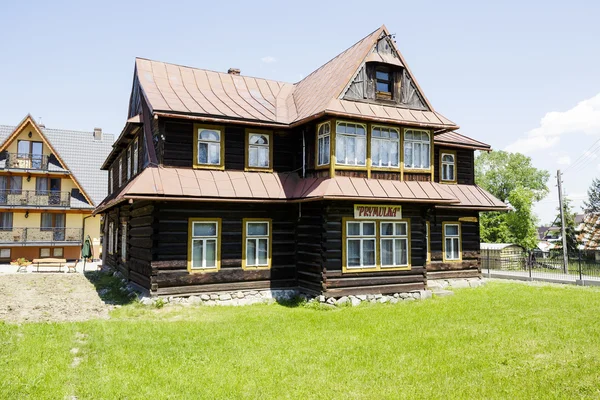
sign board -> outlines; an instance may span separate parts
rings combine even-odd
[[[477,217],[460,217],[458,220],[462,222],[474,222],[474,223],[478,222],[478,221]]]
[[[354,204],[354,218],[359,219],[380,219],[397,220],[402,219],[402,210],[400,205],[374,205]]]

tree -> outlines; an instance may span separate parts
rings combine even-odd
[[[480,221],[480,229],[482,241],[499,243],[503,242],[516,243],[527,249],[535,248],[537,241],[536,218],[532,211],[533,203],[545,197],[549,191],[547,184],[550,175],[548,171],[537,169],[532,165],[531,158],[519,153],[510,153],[502,151],[480,154],[475,161],[475,169],[476,183],[498,198],[511,206],[512,210],[506,213],[491,212],[482,214]]]
[[[549,192],[547,184],[550,175],[548,171],[544,170],[539,170],[532,165],[531,158],[519,153],[510,153],[503,151],[495,151],[493,152],[480,154],[475,161],[475,172],[477,184],[484,188],[502,201],[506,202],[511,192],[519,186],[530,190],[533,196],[533,201],[539,201],[545,197]]]
[[[594,178],[590,187],[589,187],[587,192],[588,196],[588,201],[584,201],[585,213],[588,214],[600,213],[600,179]]]

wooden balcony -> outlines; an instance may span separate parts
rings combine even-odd
[[[35,170],[48,170],[49,160],[49,155],[39,155],[27,153],[6,153],[6,160],[5,169],[12,169]]]
[[[80,245],[82,242],[82,228],[30,228],[16,227],[14,228],[0,228],[0,244],[5,245],[15,245],[19,246],[36,245]]]
[[[48,208],[69,208],[71,205],[71,192],[43,191],[10,189],[8,190],[0,190],[0,207],[25,207]]]

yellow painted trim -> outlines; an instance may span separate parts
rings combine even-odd
[[[273,131],[257,129],[245,128],[245,146],[244,150],[245,166],[245,171],[268,172],[273,172],[273,149],[274,145],[273,140]],[[269,167],[264,168],[260,167],[249,167],[249,134],[261,134],[269,136]]]
[[[61,158],[59,153],[54,148],[47,139],[42,131],[37,124],[29,114],[26,117],[12,133],[2,144],[0,147],[0,152],[4,151],[15,139],[22,131],[25,126],[29,123],[33,126],[35,131],[38,133],[42,140],[50,150],[55,156],[63,168],[70,171],[72,173],[69,176],[83,195],[87,201],[90,205],[94,205],[91,199],[83,188],[79,183],[72,171],[68,167],[65,162]]]
[[[328,120],[321,123],[317,124],[315,134],[315,157],[314,164],[316,170],[322,170],[329,169],[332,161],[331,152],[333,138],[334,138],[332,130],[332,120]],[[329,163],[321,165],[318,164],[319,154],[318,140],[319,138],[319,131],[320,127],[329,124],[330,130],[329,137],[330,135],[330,156]]]
[[[221,264],[221,248],[222,226],[222,218],[188,218],[188,243],[187,250],[188,248],[187,261],[187,269],[189,273],[205,273],[216,272],[220,270]],[[192,231],[194,222],[203,222],[201,221],[212,222],[217,222],[217,230],[216,259],[215,268],[206,269],[198,268],[192,269]]]
[[[384,220],[375,218],[366,220],[367,219],[358,219],[351,217],[342,217],[342,273],[349,273],[373,272],[386,271],[394,271],[411,270],[412,266],[411,237],[410,218],[406,218],[397,220]],[[347,251],[346,247],[347,241],[347,223],[352,221],[361,222],[375,222],[375,238],[376,242],[375,253],[376,253],[375,266],[367,268],[348,268],[346,255]],[[381,223],[393,223],[395,222],[405,222],[407,225],[408,247],[408,265],[399,267],[381,267]]]
[[[442,223],[442,250],[443,262],[462,262],[462,229],[460,221],[446,221]],[[445,225],[458,225],[459,252],[459,259],[446,259],[445,244],[446,235],[445,234]]]
[[[478,218],[476,217],[460,217],[458,220],[461,222],[469,222],[476,223],[478,222]]]
[[[368,154],[369,178],[371,177],[371,171],[375,171],[396,172],[401,173],[402,171],[403,148],[402,145],[402,129],[399,127],[391,125],[371,124],[370,123],[368,135],[369,133],[369,150]],[[393,129],[397,131],[399,136],[398,141],[399,149],[398,160],[399,164],[398,167],[380,167],[372,165],[372,156],[371,152],[372,146],[371,144],[373,139],[372,133],[374,128],[378,128]]]
[[[243,228],[242,237],[242,269],[247,270],[270,269],[272,265],[272,219],[268,218],[244,218],[242,221],[242,230]],[[247,266],[246,254],[247,222],[267,222],[269,234],[268,235],[268,256],[267,258],[268,262],[267,266]]]
[[[444,150],[440,149],[439,158],[439,179],[440,183],[449,184],[456,184],[457,182],[457,173],[458,175],[457,166],[457,152],[454,150]],[[454,180],[443,180],[443,173],[442,175],[443,169],[442,160],[444,154],[453,155],[454,159]]]
[[[367,146],[365,156],[365,165],[363,166],[355,165],[337,164],[337,158],[334,164],[334,169],[345,170],[364,170],[368,171],[368,166],[369,151],[368,145],[369,139],[369,135],[368,124],[361,122],[352,121],[348,120],[335,120],[335,135],[337,140],[337,128],[338,124],[343,123],[348,123],[357,125],[361,125],[365,130],[365,138]]]
[[[402,133],[402,175],[403,173],[402,179],[404,180],[404,172],[412,173],[416,173],[431,174],[431,180],[433,183],[434,177],[434,148],[433,135],[432,131],[424,129],[412,128],[403,128]],[[405,165],[404,146],[406,131],[410,131],[423,132],[427,133],[430,139],[430,167],[425,169],[407,168]]]
[[[431,225],[429,221],[427,221],[426,224],[426,235],[427,247],[426,262],[431,262]]]
[[[225,146],[225,134],[223,126],[212,125],[198,124],[194,124],[193,141],[193,169],[200,169],[224,170]],[[200,164],[197,162],[198,158],[198,133],[199,129],[205,129],[219,131],[220,133],[220,165],[206,164]]]

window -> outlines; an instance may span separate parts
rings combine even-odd
[[[443,255],[444,261],[454,261],[462,259],[461,254],[461,242],[460,223],[451,223],[443,222],[443,244],[444,248],[443,251]]]
[[[0,214],[0,231],[11,231],[13,228],[13,213],[11,212],[3,212],[1,213]]]
[[[416,130],[406,130],[404,134],[404,162],[405,168],[414,169],[430,169],[430,137],[428,132]]]
[[[218,270],[220,266],[220,241],[221,219],[212,220],[196,219],[190,219],[189,226],[189,231],[188,270]]]
[[[119,157],[118,170],[118,186],[121,187],[122,183],[122,160],[123,162],[122,156],[120,159]]]
[[[6,194],[22,194],[22,176],[0,176],[0,204],[2,201],[6,204]]]
[[[409,262],[409,258],[408,227],[406,222],[381,222],[381,268],[403,266],[408,266]]]
[[[54,247],[56,248],[40,248],[40,258],[49,258],[47,257],[61,258],[65,255],[64,254],[63,248],[59,247]]]
[[[336,125],[336,163],[342,165],[349,165],[366,166],[366,125],[346,122],[338,122]]]
[[[431,261],[431,250],[430,231],[430,222],[426,222],[426,229],[425,233],[426,237],[426,261],[429,262]]]
[[[46,165],[43,165],[43,146],[42,142],[22,140],[19,140],[17,144],[17,168],[26,168],[39,169],[46,168]]]
[[[399,144],[400,134],[398,129],[378,126],[373,126],[371,133],[371,153],[372,167],[376,167],[395,168],[399,167]]]
[[[54,247],[52,253],[53,253],[53,257],[60,258],[61,258],[65,255],[64,254],[63,248],[58,247]]]
[[[118,232],[118,223],[114,225],[114,232],[113,236],[114,240],[113,247],[113,253],[117,254],[118,252],[118,237],[119,239]]]
[[[40,256],[41,258],[45,258],[50,257],[51,251],[50,253],[50,248],[40,248]]]
[[[317,159],[317,166],[328,165],[330,162],[330,136],[331,126],[330,122],[326,122],[318,125],[318,137],[317,148],[318,152]]]
[[[107,244],[108,248],[108,252],[109,254],[113,254],[114,252],[114,248],[113,244],[114,244],[113,240],[114,230],[114,226],[113,222],[110,222],[109,224],[108,235],[108,242]]]
[[[0,258],[3,259],[10,259],[11,257],[11,249],[9,248],[2,248],[4,249],[0,249]]]
[[[194,156],[195,161],[193,166],[200,167],[204,167],[222,169],[223,165],[223,151],[224,149],[222,140],[223,136],[221,128],[214,126],[205,126],[195,125],[194,137],[195,141]]]
[[[375,222],[370,222],[348,221],[346,224],[346,264],[347,268],[376,268],[376,229]]]
[[[121,242],[121,257],[122,261],[126,261],[127,259],[127,223],[122,223]]]
[[[250,169],[254,168],[263,169],[271,169],[271,133],[252,132],[248,131],[247,134],[247,156],[246,160],[247,164],[246,167]]]
[[[139,160],[138,159],[139,157],[138,152],[139,154],[138,143],[138,139],[136,138],[133,143],[133,175],[136,175],[138,171],[138,164]]]
[[[128,181],[131,177],[131,147],[128,147],[127,150],[127,160],[126,158],[127,164],[127,179]]]
[[[456,182],[456,154],[452,152],[441,152],[440,157],[441,160],[440,164],[441,168],[441,181],[446,182]]]
[[[378,67],[375,72],[376,82],[376,91],[378,96],[383,96],[383,97],[391,99],[392,95],[392,75],[389,68],[382,67]]]
[[[65,220],[66,214],[52,213],[41,213],[41,230],[53,230],[60,229],[65,227]]]
[[[271,245],[270,241],[271,233],[271,220],[259,220],[243,219],[244,231],[244,236],[243,241],[244,245],[242,263],[242,268],[269,268],[271,265]]]

